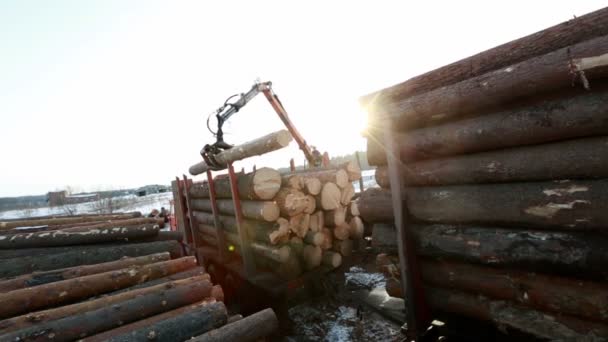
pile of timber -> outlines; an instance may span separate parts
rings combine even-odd
[[[272,168],[259,168],[249,173],[237,173],[237,185],[243,218],[241,229],[246,236],[257,268],[271,271],[283,279],[293,279],[305,272],[323,266],[332,269],[341,265],[343,257],[347,257],[352,253],[354,243],[363,237],[363,225],[357,206],[353,201],[355,191],[352,182],[362,177],[357,163],[350,162],[340,166],[318,169],[308,169],[282,175]],[[210,184],[206,181],[193,183],[188,190],[190,207],[199,238],[207,248],[215,248],[217,255],[223,239],[228,257],[242,260],[239,233],[228,175],[217,175],[213,181],[218,217],[214,216],[214,205],[210,198]]]
[[[389,279],[387,289],[392,295],[402,296],[393,214],[391,191],[402,191],[407,207],[406,227],[414,241],[427,301],[434,314],[445,312],[484,320],[551,340],[605,340],[608,336],[608,273],[605,266],[608,261],[608,121],[608,9],[602,9],[427,73],[363,98],[369,113],[368,162],[377,167],[376,178],[381,188],[369,189],[362,194],[358,204],[362,219],[373,225],[372,245],[380,254],[379,265]],[[389,177],[388,163],[402,166],[402,173]],[[393,146],[395,153],[390,155],[385,146]]]
[[[210,277],[193,256],[185,256],[181,240],[182,233],[159,230],[163,220],[142,217],[138,213],[107,216],[96,216],[32,218],[0,222],[0,341],[76,341],[183,341],[193,338],[204,342],[219,337],[237,337],[241,341],[252,341],[275,332],[278,324],[274,312],[266,310],[230,323],[221,286],[211,284]]]

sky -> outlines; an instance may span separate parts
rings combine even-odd
[[[366,149],[360,133],[365,127],[365,114],[357,103],[358,97],[468,56],[606,6],[608,1],[520,1],[271,1],[137,1],[131,0],[61,1],[0,0],[0,197],[39,194],[68,187],[84,191],[136,187],[148,184],[166,184],[201,159],[199,152],[204,144],[215,141],[205,126],[207,116],[220,106],[228,96],[248,91],[256,79],[271,82],[292,120],[309,144],[334,156]],[[284,127],[262,94],[232,117],[224,127],[226,142],[239,144]],[[294,142],[289,148],[236,163],[235,168],[258,166],[287,167],[292,156],[299,164],[305,159]]]

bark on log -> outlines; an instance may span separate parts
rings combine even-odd
[[[350,203],[353,198],[355,194],[355,190],[353,185],[351,184],[353,183],[350,183],[342,189],[341,190],[341,196],[340,201],[342,205],[346,206]]]
[[[406,190],[408,207],[412,216],[424,221],[442,223],[472,223],[544,228],[556,228],[570,230],[604,230],[608,225],[608,212],[606,205],[608,201],[608,180],[596,180],[594,181],[550,182],[473,185],[410,188]]]
[[[361,218],[368,223],[392,223],[394,220],[393,215],[392,200],[390,191],[377,188],[369,188],[362,193],[357,203]]]
[[[208,293],[207,298],[211,293],[212,287],[209,274],[202,274],[196,275],[192,272],[200,267],[183,272],[177,273],[165,278],[161,278],[135,286],[117,291],[95,299],[64,306],[47,310],[34,312],[0,321],[0,330],[4,333],[11,332],[17,330],[30,328],[39,324],[43,324],[70,316],[76,316],[89,311],[93,311],[100,308],[109,307],[136,297],[162,291],[167,288],[171,288],[183,286],[189,286],[192,284],[204,283],[208,284]],[[186,273],[193,274],[193,275],[185,278],[173,279]]]
[[[180,242],[183,242],[184,236],[183,232],[178,230],[174,231],[168,231],[160,230],[156,236],[148,237],[144,238],[130,239],[130,241],[135,242],[145,242],[164,241],[168,241],[172,240]]]
[[[603,283],[524,272],[513,270],[503,270],[457,262],[443,262],[424,260],[421,264],[422,276],[425,282],[434,286],[454,289],[481,294],[491,298],[507,300],[540,310],[576,316],[595,321],[608,321],[608,313],[605,309],[608,305],[608,285]]]
[[[94,222],[98,221],[115,220],[130,218],[141,216],[139,212],[135,213],[106,215],[87,216],[69,217],[62,217],[42,219],[29,219],[13,221],[0,221],[0,230],[7,230],[20,227],[44,226],[55,225],[77,223]]]
[[[470,317],[481,320],[493,322],[502,327],[508,327],[531,334],[537,337],[552,340],[569,340],[573,341],[596,340],[598,336],[604,337],[608,335],[608,326],[598,323],[581,320],[571,316],[561,315],[549,315],[548,313],[526,309],[507,301],[492,300],[482,296],[471,295],[456,291],[437,288],[430,288],[428,292],[428,300],[431,307],[436,310]]]
[[[396,230],[393,224],[388,224],[378,223],[373,225],[371,245],[374,250],[383,252],[384,253],[395,254],[398,252],[397,241],[397,235]]]
[[[215,161],[219,164],[223,166],[223,168],[227,167],[228,163],[267,153],[286,147],[292,140],[291,134],[286,130],[281,130],[267,135],[241,144],[219,153],[215,157]],[[191,175],[197,175],[205,172],[210,169],[210,168],[204,160],[191,166],[189,170]]]
[[[40,226],[35,228],[15,228],[4,231],[0,231],[0,235],[23,233],[28,233],[44,231],[63,230],[67,230],[71,228],[85,227],[93,229],[102,228],[124,227],[135,226],[140,226],[150,224],[154,225],[155,224],[162,228],[164,227],[164,220],[155,218],[141,217],[133,218],[114,220],[105,220],[81,223],[76,223]]]
[[[339,240],[344,240],[349,239],[350,235],[350,227],[346,222],[342,224],[333,228],[333,237]]]
[[[318,169],[308,169],[303,171],[299,171],[298,174],[304,177],[308,177],[317,178],[322,184],[330,182],[335,184],[339,187],[342,188],[346,186],[350,183],[348,174],[346,170],[342,168],[338,167],[339,168],[332,167],[334,168]]]
[[[244,217],[249,219],[260,220],[271,222],[275,221],[279,218],[280,212],[278,205],[272,201],[241,201],[241,210]],[[220,214],[235,215],[234,202],[230,199],[223,200],[218,200],[216,201]],[[192,209],[208,212],[212,212],[212,202],[208,199],[196,199],[192,200]]]
[[[320,266],[322,261],[322,249],[319,247],[306,244],[303,249],[302,254],[302,259],[306,270],[311,270],[315,268]]]
[[[273,223],[261,221],[249,220],[243,220],[241,227],[246,230],[250,238],[256,241],[273,244],[269,234],[282,226],[278,223]],[[208,233],[207,228],[211,228],[215,232],[212,234],[216,235],[214,224],[214,219],[213,214],[202,212],[193,212],[199,226],[199,230],[203,233]],[[225,232],[237,234],[237,225],[236,218],[231,216],[220,215],[219,220]]]
[[[210,276],[206,272],[204,266],[198,266],[184,271],[172,274],[168,276],[147,281],[139,284],[115,291],[109,292],[95,298],[99,298],[107,296],[112,296],[130,291],[147,288],[161,284],[182,280],[195,277],[205,276],[209,278],[202,277],[205,279],[210,280]]]
[[[331,182],[328,182],[323,185],[320,195],[317,196],[317,202],[316,207],[320,209],[327,210],[332,210],[337,208],[341,206],[340,199],[341,201],[341,193],[340,189],[336,184]]]
[[[210,296],[212,291],[212,284],[208,281],[200,281],[171,287],[162,285],[156,290],[111,305],[50,321],[38,322],[34,325],[2,335],[2,339],[11,340],[34,340],[43,336],[48,337],[51,333],[53,341],[71,341],[115,328],[124,324],[139,320],[193,303],[204,299]]]
[[[323,233],[319,232],[315,232],[309,231],[304,238],[304,241],[308,244],[321,247],[325,241],[325,236]]]
[[[479,153],[417,162],[409,164],[404,170],[404,180],[406,184],[413,186],[511,182],[540,181],[556,179],[575,179],[608,178],[608,137],[597,137],[540,145]]]
[[[341,254],[342,256],[347,257],[351,256],[352,255],[353,247],[353,240],[348,239],[344,240],[340,240],[334,239],[333,241],[332,250],[337,252]]]
[[[276,194],[275,200],[280,210],[280,214],[285,217],[289,217],[297,215],[302,213],[308,207],[307,200],[308,202],[307,196],[301,191],[289,188],[283,188]]]
[[[603,87],[578,95],[546,100],[526,106],[450,123],[418,129],[405,133],[397,133],[395,139],[399,143],[401,160],[406,162],[487,151],[519,146],[539,144],[563,140],[608,134],[608,122],[605,118],[605,114],[608,110],[608,91]],[[367,157],[370,165],[386,165],[386,152],[380,143],[383,139],[380,133],[368,137]]]
[[[339,267],[342,263],[342,255],[339,253],[326,250],[327,251],[323,251],[322,256],[322,264],[335,268]]]
[[[393,102],[441,87],[447,86],[501,68],[581,42],[608,34],[608,9],[604,8],[585,15],[571,19],[559,24],[518,39],[506,43],[412,78],[404,82],[365,96],[360,99],[361,104],[365,106],[378,106],[387,102]]]
[[[97,213],[87,214],[81,214],[70,216],[63,214],[55,215],[57,214],[40,216],[28,217],[24,220],[29,220],[33,221],[38,220],[43,220],[61,218],[71,218],[92,217],[97,218],[101,216],[105,216],[109,215],[116,216],[118,215],[123,216],[124,219],[135,218],[142,216],[141,212],[137,211],[129,212],[110,214],[101,214]],[[3,219],[2,222],[8,222],[23,221],[24,218],[15,218],[11,219]]]
[[[118,270],[84,276],[22,289],[0,294],[0,300],[3,304],[0,310],[0,318],[5,318],[45,308],[66,304],[100,294],[127,287],[147,281],[183,271],[196,266],[196,259],[192,257],[185,257],[179,259],[138,266],[133,266]]]
[[[608,259],[608,237],[601,235],[591,235],[587,233],[514,230],[490,227],[443,225],[413,225],[412,229],[417,239],[418,253],[426,257],[439,258],[448,258],[476,263],[534,271],[541,270],[546,273],[572,276],[589,279],[608,279],[608,271],[605,266]]]
[[[97,264],[79,266],[49,271],[37,272],[2,281],[0,281],[0,292],[7,292],[19,289],[80,277],[87,275],[96,274],[126,268],[132,266],[150,264],[162,261],[166,261],[170,259],[170,254],[167,252],[132,258],[125,258],[115,261]]]
[[[186,341],[195,335],[202,334],[225,325],[227,321],[227,310],[225,306],[222,302],[217,302],[212,299],[204,301],[157,315],[84,339],[85,342],[99,342],[103,341],[114,342],[126,342],[137,341],[146,342],[152,340],[159,342]]]
[[[322,185],[321,181],[318,178],[314,177],[302,176],[303,180],[303,186],[304,192],[310,195],[314,196],[318,195],[321,191]]]
[[[237,173],[237,185],[241,199],[248,200],[272,200],[281,187],[281,175],[277,170],[265,167],[250,173],[245,174],[241,173]],[[214,182],[217,198],[232,198],[230,185],[230,181],[226,174],[215,178]],[[189,191],[192,198],[209,198],[209,187],[207,182],[202,182],[193,184]]]
[[[309,229],[310,221],[310,215],[302,213],[291,217],[289,221],[289,226],[291,231],[299,237],[302,238],[306,235]]]
[[[344,207],[339,207],[333,210],[324,211],[324,224],[328,227],[334,227],[345,224],[346,218],[346,211]]]
[[[454,121],[467,116],[480,115],[494,108],[541,93],[572,86],[573,79],[572,72],[576,72],[576,83],[581,83],[578,65],[581,58],[603,55],[608,51],[608,36],[602,36],[567,47],[511,65],[506,68],[497,70],[445,87],[440,88],[383,106],[380,112],[373,117],[376,122],[390,122],[392,128],[399,130],[408,130],[413,128],[433,125],[441,122]],[[604,76],[607,72],[606,68],[592,68],[583,71],[586,80]]]
[[[77,228],[82,231],[77,231],[73,228],[65,231],[61,230],[46,232],[24,233],[0,236],[0,249],[30,248],[37,247],[45,247],[64,246],[110,242],[115,241],[150,237],[158,234],[159,228],[157,225],[145,225],[143,226],[93,229],[87,228]]]
[[[392,297],[403,298],[404,298],[403,289],[403,288],[399,279],[393,278],[387,278],[386,281],[385,289],[388,295]]]
[[[222,342],[227,341],[254,342],[264,338],[273,334],[279,329],[278,320],[273,310],[268,308],[251,315],[228,324],[222,327],[208,332],[202,335],[190,339],[189,342]]]
[[[89,249],[77,246],[71,246],[67,252],[64,248],[61,253],[21,257],[13,259],[5,259],[0,261],[0,277],[11,277],[31,273],[35,271],[46,271],[76,266],[106,262],[117,260],[123,257],[137,257],[156,253],[169,252],[174,259],[182,256],[183,252],[182,246],[176,241],[160,241],[156,242],[132,244],[123,244],[104,246],[91,245]]]
[[[356,217],[351,218],[348,223],[349,227],[349,237],[352,239],[359,239],[363,238],[364,232],[364,225],[361,219],[360,218],[355,216]]]

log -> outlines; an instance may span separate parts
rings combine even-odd
[[[341,188],[349,184],[348,174],[344,167],[337,167],[319,168],[300,170],[296,172],[303,177],[310,178],[316,178],[323,184],[329,182],[333,183],[337,185]]]
[[[572,341],[597,340],[597,336],[608,336],[608,327],[603,324],[581,320],[571,316],[563,315],[551,315],[545,312],[526,309],[507,301],[492,300],[482,296],[472,295],[462,292],[437,288],[430,288],[427,295],[430,306],[435,310],[469,317],[485,321],[493,322],[500,327],[507,327],[528,333],[540,338],[552,340],[568,340]]]
[[[278,205],[272,201],[241,201],[241,210],[244,217],[249,219],[260,220],[271,222],[275,221],[279,218],[280,212]],[[235,215],[234,204],[232,200],[225,199],[216,201],[220,214]],[[210,199],[194,199],[191,203],[193,209],[196,210],[208,212],[212,212],[212,204]]]
[[[226,168],[229,163],[258,155],[260,155],[284,148],[292,141],[292,135],[286,130],[281,130],[267,135],[241,144],[221,152],[214,156],[216,162],[224,168]],[[204,160],[198,163],[193,165],[189,168],[190,175],[197,175],[212,169]]]
[[[65,224],[91,222],[111,220],[117,220],[136,217],[142,215],[138,212],[136,213],[105,215],[88,216],[66,217],[62,217],[39,219],[24,219],[13,221],[0,221],[0,230],[7,230],[19,227],[45,226]]]
[[[495,266],[515,268],[532,271],[541,270],[546,273],[578,277],[582,279],[608,279],[608,271],[605,267],[608,256],[608,237],[601,235],[590,235],[586,233],[517,230],[491,227],[444,225],[413,225],[412,229],[417,239],[418,253],[423,256],[431,258],[445,258]]]
[[[193,303],[209,297],[212,291],[212,284],[207,280],[170,287],[161,285],[156,291],[134,297],[111,305],[50,321],[39,322],[35,325],[2,335],[1,339],[12,340],[32,340],[39,336],[48,337],[51,333],[53,341],[71,341],[105,331],[139,320]]]
[[[327,251],[323,251],[322,258],[322,264],[330,267],[335,268],[339,267],[342,263],[342,255],[339,253],[326,250]]]
[[[335,227],[344,224],[346,219],[346,211],[344,207],[338,207],[337,209],[325,211],[323,212],[324,216],[324,222],[325,226],[330,227]]]
[[[155,236],[143,238],[132,239],[129,241],[138,242],[145,242],[164,241],[168,241],[172,240],[180,242],[183,242],[184,236],[183,232],[178,230],[174,231],[162,230]]]
[[[79,214],[71,216],[68,216],[64,214],[55,214],[22,218],[2,219],[1,223],[2,222],[11,222],[27,220],[35,221],[36,220],[43,220],[61,218],[72,218],[89,217],[93,217],[97,218],[101,216],[113,215],[119,215],[123,217],[122,219],[125,219],[141,217],[141,212],[137,211],[132,212],[127,212],[111,214],[101,214],[97,213],[85,214]]]
[[[332,248],[334,241],[333,237],[333,233],[330,229],[326,228],[322,228],[320,231],[324,236],[324,240],[321,246],[322,250],[328,250]]]
[[[73,230],[67,231],[60,230],[47,232],[24,233],[8,235],[0,235],[0,249],[65,246],[74,245],[91,244],[118,241],[128,239],[133,239],[149,237],[157,235],[159,230],[158,226],[143,225],[143,226],[112,228],[103,228],[97,229],[81,228],[82,232]]]
[[[323,211],[319,210],[320,211],[316,211],[313,215],[312,213],[310,221],[310,225],[309,227],[312,232],[317,232],[321,231],[322,228],[324,228],[324,215],[325,215]]]
[[[303,177],[297,174],[285,174],[287,175],[282,175],[282,179],[281,186],[284,187],[292,188],[292,189],[301,191],[303,189],[303,185],[304,181]]]
[[[300,191],[289,188],[283,188],[276,194],[275,200],[280,210],[280,214],[285,217],[289,217],[297,215],[302,213],[309,205],[307,204],[308,200],[307,195]]]
[[[354,243],[352,242],[354,241],[349,239],[343,240],[334,239],[332,245],[332,250],[337,252],[341,254],[342,256],[347,257],[351,256],[352,254]]]
[[[199,275],[183,279],[170,281],[165,280],[161,283],[149,286],[146,286],[163,278],[157,279],[153,281],[140,284],[134,287],[125,289],[94,299],[60,307],[31,313],[0,321],[0,330],[3,333],[34,327],[39,324],[45,324],[65,317],[82,315],[84,313],[106,307],[111,307],[116,304],[144,295],[161,292],[168,288],[181,287],[188,287],[194,284],[206,284],[207,290],[206,298],[211,295],[212,285],[208,274]],[[175,274],[169,277],[175,277],[186,272],[190,272],[195,269]],[[138,289],[137,286],[143,286]]]
[[[289,226],[289,222],[283,218],[279,218],[277,221],[278,228],[273,231],[268,235],[270,244],[274,245],[279,243],[286,242],[289,238],[290,229]]]
[[[608,225],[608,211],[605,206],[608,201],[608,180],[595,180],[589,181],[520,183],[407,188],[407,203],[411,214],[419,220],[440,223],[473,223],[542,228],[554,228],[572,230],[603,231]]]
[[[206,273],[204,266],[199,266],[187,270],[169,275],[168,276],[146,281],[146,282],[115,291],[109,292],[97,297],[98,298],[109,296],[114,296],[114,295],[145,288],[151,287],[162,284],[186,279],[196,277],[205,276],[200,279],[204,279],[211,280],[210,275]]]
[[[348,223],[349,227],[349,237],[352,239],[359,239],[363,238],[364,234],[364,225],[362,221],[359,217],[355,216],[356,217],[351,218]]]
[[[322,261],[322,249],[319,247],[306,244],[303,249],[302,254],[302,259],[306,270],[311,270],[315,268],[320,266]]]
[[[340,240],[344,240],[349,239],[350,235],[350,226],[346,222],[333,228],[333,235],[336,239]]]
[[[355,194],[355,190],[353,185],[351,184],[353,183],[349,183],[349,185],[345,186],[341,191],[340,203],[345,206],[347,206],[352,200]]]
[[[304,192],[310,195],[314,196],[318,195],[321,191],[322,185],[321,181],[317,178],[315,177],[301,176],[303,180],[303,186]]]
[[[204,301],[180,308],[154,316],[84,339],[87,342],[99,342],[104,341],[121,342],[140,341],[144,342],[152,340],[160,342],[184,341],[189,340],[194,335],[201,334],[220,327],[226,324],[227,320],[227,310],[223,303],[210,299]]]
[[[273,310],[268,308],[219,328],[209,331],[202,335],[190,339],[189,342],[220,342],[227,341],[254,342],[260,340],[277,332],[279,325],[278,320]]]
[[[362,193],[357,203],[361,218],[368,223],[390,223],[394,221],[393,215],[392,200],[390,191],[385,190],[378,188],[369,188]]]
[[[273,244],[270,234],[281,227],[281,224],[261,221],[247,220],[243,220],[241,227],[247,231],[249,238],[261,242]],[[201,233],[216,235],[215,227],[213,226],[214,222],[213,214],[202,212],[194,212],[194,216],[198,224],[198,229]],[[236,218],[231,216],[220,215],[219,220],[225,233],[230,233],[237,234],[237,225]]]
[[[89,275],[17,290],[0,294],[0,300],[3,304],[0,310],[0,318],[6,318],[41,309],[70,303],[96,295],[127,287],[153,279],[162,277],[189,269],[196,266],[196,259],[192,257],[186,257],[178,259],[138,266],[133,266],[118,270]]]
[[[385,289],[388,295],[392,297],[403,298],[404,298],[403,289],[403,288],[399,279],[393,278],[389,278],[387,279],[386,280]]]
[[[347,209],[347,218],[350,218],[356,216],[360,216],[360,213],[357,201],[352,201],[348,204]]]
[[[256,255],[264,257],[280,263],[286,263],[291,256],[291,250],[289,246],[284,246],[278,247],[267,245],[261,243],[255,242],[251,242],[251,249]]]
[[[375,178],[376,182],[381,188],[386,189],[390,189],[390,182],[388,172],[388,168],[385,166],[380,166],[376,168],[375,173]],[[408,167],[410,167],[410,164],[408,164]]]
[[[241,173],[237,173],[237,185],[240,198],[244,200],[272,200],[280,189],[281,185],[281,174],[277,171],[271,168],[264,167],[247,174]],[[215,178],[214,183],[217,198],[232,198],[230,185],[230,181],[226,174]],[[209,198],[209,187],[207,182],[193,183],[189,191],[191,198]]]
[[[327,210],[332,210],[340,207],[341,193],[340,188],[336,184],[331,182],[326,182],[328,183],[323,184],[322,189],[320,195],[316,196],[317,202],[316,207],[320,209]]]
[[[325,241],[325,235],[321,232],[316,232],[308,231],[304,238],[304,242],[311,245],[318,246],[322,246]]]
[[[306,214],[298,214],[290,218],[289,223],[290,231],[297,235],[298,237],[303,238],[308,231],[310,222],[310,215]]]
[[[604,8],[581,16],[575,17],[559,24],[498,46],[415,77],[396,85],[365,96],[360,99],[362,105],[371,107],[380,106],[384,103],[397,101],[403,99],[441,87],[447,86],[498,69],[581,42],[608,34],[608,9]]]
[[[125,258],[118,260],[99,264],[87,265],[73,267],[49,271],[37,272],[2,281],[0,281],[0,292],[7,292],[15,290],[64,280],[121,269],[131,266],[151,264],[162,261],[166,261],[170,259],[170,254],[167,252],[132,258]]]
[[[316,200],[314,196],[310,195],[306,195],[306,206],[304,210],[303,211],[304,214],[313,214],[316,208]]]
[[[608,110],[608,91],[602,87],[591,92],[541,101],[527,106],[510,109],[482,116],[415,130],[405,133],[396,133],[396,140],[399,144],[401,160],[406,162],[487,151],[519,146],[540,144],[563,140],[608,134],[608,122],[606,122],[604,113]],[[367,154],[370,165],[386,165],[386,150],[377,142],[384,138],[377,134],[368,138]],[[378,184],[381,184],[376,173]]]
[[[361,170],[358,164],[354,161],[350,161],[345,163],[340,166],[342,168],[346,171],[348,176],[349,182],[357,181],[361,178]]]
[[[406,184],[413,186],[511,182],[540,181],[556,179],[579,179],[608,178],[608,163],[604,162],[608,154],[608,137],[597,137],[540,145],[493,151],[417,162],[409,164],[404,170],[404,180]]]
[[[0,277],[12,277],[34,272],[35,271],[45,271],[82,265],[99,263],[117,260],[123,257],[135,257],[157,253],[170,252],[172,258],[182,257],[183,251],[182,246],[176,241],[158,241],[158,242],[101,246],[97,246],[89,248],[84,248],[76,246],[70,247],[70,250],[54,254],[43,255],[39,255],[28,257],[21,257],[13,259],[5,259],[0,261]]]
[[[155,224],[162,228],[164,227],[164,220],[162,219],[144,217],[139,217],[135,218],[114,220],[98,221],[79,223],[73,223],[67,224],[39,226],[35,228],[15,228],[4,231],[0,231],[0,235],[46,231],[74,228],[82,227],[93,228],[110,228],[117,227],[140,226],[149,224],[153,225]]]
[[[572,86],[573,80],[572,72],[582,71],[579,66],[582,58],[602,55],[608,51],[608,36],[601,36],[514,64],[502,69],[497,70],[456,83],[383,106],[381,110],[382,115],[377,114],[373,119],[377,122],[391,122],[391,128],[398,130],[406,130],[464,118],[482,114],[487,111],[539,93],[548,92]],[[606,68],[591,68],[584,71],[585,81],[606,75]],[[576,74],[575,80],[579,82],[580,74]]]
[[[374,250],[384,252],[382,253],[396,254],[398,253],[397,238],[397,233],[395,228],[393,224],[377,223],[373,225],[371,245]]]
[[[608,313],[605,309],[608,305],[607,286],[603,283],[511,270],[503,270],[457,262],[424,260],[421,264],[422,276],[425,282],[433,286],[453,289],[476,293],[492,298],[506,300],[539,310],[576,316],[593,321],[608,321]]]

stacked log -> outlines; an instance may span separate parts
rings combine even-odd
[[[243,218],[240,227],[248,240],[247,245],[252,252],[259,268],[272,270],[284,279],[298,276],[300,272],[313,270],[319,267],[334,268],[340,266],[343,258],[351,253],[352,243],[339,243],[345,240],[355,240],[363,238],[363,225],[357,205],[353,202],[354,192],[352,181],[360,179],[360,169],[353,161],[333,168],[308,169],[282,175],[271,168],[258,168],[251,173],[237,173],[237,184]],[[193,183],[189,190],[189,203],[195,222],[195,230],[205,245],[213,249],[221,248],[220,240],[224,240],[225,253],[231,258],[240,259],[244,252],[238,228],[229,180],[226,175],[217,175],[213,181],[217,211],[214,215],[210,183],[206,181]],[[289,272],[283,272],[287,267]]]
[[[544,338],[578,340],[608,337],[608,318],[605,314],[608,275],[603,266],[608,260],[608,241],[603,231],[608,225],[608,162],[608,84],[606,80],[608,44],[608,8],[598,11],[449,65],[366,97],[362,101],[369,111],[368,162],[377,167],[376,180],[380,188],[368,189],[359,197],[358,208],[364,221],[373,225],[372,246],[379,253],[379,266],[387,276],[387,290],[394,295],[403,296],[399,272],[391,193],[391,182],[388,174],[386,145],[394,145],[397,165],[402,165],[399,176],[407,209],[407,229],[414,240],[427,300],[435,314],[446,312],[490,321]]]
[[[228,321],[222,288],[211,283],[210,277],[193,256],[184,256],[180,235],[159,231],[159,227],[147,221],[122,227],[125,218],[91,225],[86,219],[78,226],[27,233],[9,231],[1,237],[0,247],[7,258],[1,260],[0,293],[0,340],[42,340],[67,341],[80,340],[147,341],[151,339],[162,341],[184,340],[221,328],[224,333],[241,332],[241,327],[224,327]],[[55,217],[51,218],[10,221],[10,229],[21,227],[35,221],[50,220],[62,222],[71,218]],[[261,338],[275,332],[276,326],[253,328],[252,333]]]

